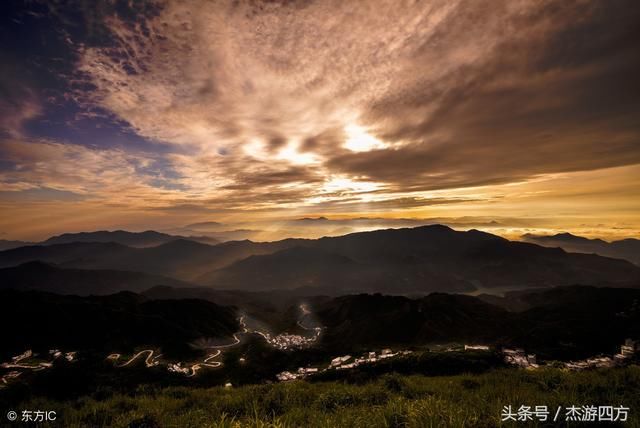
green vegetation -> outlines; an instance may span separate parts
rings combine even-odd
[[[629,420],[624,426],[640,427],[640,367],[634,366],[625,368],[578,372],[569,372],[556,369],[529,371],[513,369],[499,369],[480,374],[431,377],[412,375],[387,374],[369,382],[360,383],[330,382],[299,382],[226,388],[155,387],[141,386],[129,394],[101,392],[72,401],[60,402],[37,397],[20,404],[20,408],[55,409],[65,426],[80,427],[92,426],[133,427],[239,427],[243,426],[264,427],[402,427],[488,427],[501,425],[501,408],[506,405],[546,405],[551,409],[576,405],[623,405],[630,408]]]

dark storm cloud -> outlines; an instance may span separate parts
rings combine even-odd
[[[402,148],[337,156],[329,161],[330,167],[340,171],[394,183],[401,187],[431,189],[516,181],[538,174],[587,170],[640,163],[640,137],[637,126],[640,121],[640,60],[637,49],[640,44],[639,9],[630,2],[617,1],[580,5],[569,2],[548,5],[532,14],[521,17],[511,24],[526,34],[540,26],[550,31],[550,36],[541,37],[504,37],[492,56],[444,78],[444,87],[412,87],[412,93],[393,94],[373,104],[368,116],[372,122],[386,120],[392,125],[380,132],[380,138],[390,141],[413,141]],[[434,98],[438,100],[433,113],[423,116],[421,112],[434,104]]]
[[[272,186],[283,185],[289,183],[319,183],[323,181],[323,177],[314,172],[311,168],[297,167],[291,167],[278,171],[274,171],[269,168],[259,169],[250,174],[234,176],[233,184],[224,186],[225,189],[240,190],[250,190],[260,186]]]

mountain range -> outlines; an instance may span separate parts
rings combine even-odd
[[[557,247],[562,248],[566,251],[580,253],[591,253],[614,258],[624,259],[640,266],[640,239],[630,238],[609,242],[599,239],[591,239],[578,236],[567,233],[561,233],[554,235],[542,235],[526,234],[521,237],[524,241],[533,243],[547,247]]]
[[[60,244],[26,246],[0,252],[0,267],[15,266],[30,261],[40,261],[56,264],[63,268],[102,269],[143,272],[150,274],[169,276],[186,281],[193,281],[215,269],[254,254],[268,253],[281,247],[280,243],[254,243],[250,241],[235,241],[214,246],[184,239],[178,239],[154,247],[136,248],[113,242],[104,243],[98,242],[76,242]]]
[[[26,246],[45,245],[51,245],[73,243],[115,243],[131,247],[140,248],[157,246],[163,244],[176,240],[188,240],[213,245],[220,243],[220,240],[207,236],[191,236],[171,235],[150,230],[142,232],[132,232],[120,230],[114,231],[102,231],[71,233],[67,233],[51,237],[41,242],[14,241],[8,240],[0,240],[0,251]]]
[[[430,293],[435,291],[467,292],[482,288],[523,288],[561,286],[576,284],[593,285],[640,286],[640,268],[626,261],[589,254],[568,253],[558,248],[549,248],[529,243],[511,241],[491,234],[474,230],[460,232],[439,224],[413,228],[380,230],[318,239],[289,239],[272,242],[233,241],[215,245],[210,245],[184,239],[173,240],[154,247],[135,248],[112,242],[76,242],[22,247],[0,252],[0,267],[9,267],[32,261],[53,263],[64,269],[86,269],[128,271],[168,277],[212,288],[257,291],[280,290],[296,290],[309,294],[346,294],[364,292],[382,292],[392,294]]]
[[[112,242],[136,248],[152,247],[164,244],[172,241],[185,239],[206,244],[214,245],[220,242],[216,239],[206,236],[189,236],[171,235],[150,230],[142,232],[132,232],[120,230],[114,231],[103,231],[72,233],[67,233],[49,238],[41,243],[43,245],[63,244],[77,242],[97,242],[108,243]]]
[[[380,230],[312,240],[289,240],[289,247],[269,254],[255,255],[228,265],[199,278],[199,283],[219,288],[263,290],[278,289],[305,289],[316,293],[342,294],[362,292],[381,292],[393,294],[424,293],[437,291],[464,292],[482,288],[521,288],[559,286],[577,284],[609,285],[640,285],[640,269],[629,262],[588,254],[575,254],[527,243],[509,241],[503,238],[475,230],[460,232],[444,226],[436,225],[413,228]]]
[[[0,289],[31,290],[37,290],[50,292],[58,294],[86,296],[91,295],[106,295],[121,291],[140,292],[158,286],[187,287],[189,284],[172,278],[138,272],[107,270],[66,269],[50,264],[39,261],[33,261],[16,266],[0,269]]]

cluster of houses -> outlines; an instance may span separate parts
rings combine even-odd
[[[636,351],[640,351],[640,343],[634,340],[630,339],[626,339],[624,344],[621,347],[620,353],[614,355],[614,360],[620,362],[625,362],[632,357],[633,357]]]
[[[504,361],[509,364],[518,366],[524,368],[530,368],[530,369],[539,367],[535,354],[526,354],[524,350],[520,348],[512,349],[504,348],[502,351],[504,357]]]
[[[631,339],[626,339],[624,344],[620,348],[620,353],[615,354],[613,358],[606,356],[600,356],[578,361],[572,361],[565,363],[565,367],[572,370],[581,370],[591,368],[604,368],[625,365],[640,349],[640,343]]]
[[[490,349],[489,346],[483,345],[466,345],[465,343],[464,348],[465,351],[474,350],[478,350],[487,351]]]
[[[176,363],[171,363],[167,364],[167,369],[169,372],[185,374],[186,375],[190,374],[192,370],[191,367],[187,366],[182,366],[182,362],[178,362]]]
[[[564,363],[565,368],[572,370],[582,370],[590,368],[603,368],[614,367],[616,364],[612,358],[604,356],[594,357],[583,360],[575,361],[571,361]]]
[[[454,345],[442,346],[436,346],[431,350],[438,352],[449,352],[472,351],[488,351],[491,349],[490,346],[484,345],[474,344],[470,345],[466,344],[462,345],[463,344],[452,344]]]
[[[319,337],[321,330],[320,328],[314,328],[314,336],[305,336],[285,333],[272,336],[270,334],[257,331],[254,332],[259,334],[272,346],[280,350],[301,349],[313,345]]]
[[[324,372],[328,370],[340,370],[351,369],[363,364],[368,364],[402,355],[409,355],[412,351],[405,350],[396,352],[394,352],[390,349],[383,349],[379,354],[375,352],[369,352],[360,357],[354,359],[351,355],[340,356],[332,359],[328,367],[322,369],[314,368],[306,368],[300,367],[297,372],[284,371],[278,374],[276,377],[279,381],[287,381],[304,378],[310,375],[320,372]]]
[[[267,335],[266,339],[270,345],[282,350],[295,349],[303,348],[309,346],[315,342],[315,337],[307,337],[299,335],[289,334],[284,333],[273,337]]]
[[[359,358],[355,358],[352,362],[347,362],[353,358],[349,355],[335,358],[331,362],[330,367],[339,370],[353,368],[363,364],[373,363],[377,361],[395,357],[399,355],[405,355],[411,353],[411,351],[399,351],[394,353],[391,349],[384,349],[378,354],[375,352],[370,352]]]
[[[319,372],[319,368],[306,368],[300,367],[296,373],[293,373],[288,371],[284,371],[276,375],[276,378],[280,381],[286,381],[304,378],[309,375],[314,374]]]
[[[29,349],[30,350],[27,350],[23,353],[16,356],[12,357],[12,361],[15,363],[17,363],[24,359],[31,358],[33,355],[33,351]]]
[[[640,343],[630,339],[626,339],[625,343],[621,346],[620,353],[615,354],[613,358],[608,356],[598,356],[576,361],[571,361],[563,363],[565,368],[572,370],[582,370],[592,368],[605,368],[618,366],[626,364],[640,349]],[[524,368],[533,369],[539,367],[537,363],[535,354],[526,354],[524,350],[519,348],[515,349],[511,349],[503,348],[502,353],[506,363]]]

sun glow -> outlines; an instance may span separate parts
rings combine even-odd
[[[351,193],[361,193],[372,192],[379,189],[379,184],[374,182],[353,180],[346,177],[339,176],[333,178],[325,183],[323,187],[323,192],[330,193],[346,192]]]
[[[358,125],[351,124],[345,127],[345,132],[348,138],[345,142],[344,147],[355,152],[364,152],[386,148],[388,145],[367,133],[366,129]]]
[[[298,143],[290,143],[277,153],[277,159],[285,160],[292,164],[301,165],[307,165],[319,163],[320,159],[312,153],[308,152],[303,152],[299,151],[300,148]]]
[[[245,153],[255,159],[264,161],[275,160],[285,161],[294,165],[309,165],[319,163],[320,159],[315,155],[313,153],[300,151],[300,146],[299,142],[293,141],[288,142],[283,148],[274,153],[268,151],[266,146],[263,142],[256,138],[255,138],[243,147]]]

